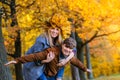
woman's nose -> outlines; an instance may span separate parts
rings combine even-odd
[[[55,29],[54,32],[57,33],[59,31]]]

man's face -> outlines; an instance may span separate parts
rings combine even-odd
[[[66,56],[67,56],[71,53],[73,49],[71,49],[65,46],[67,45],[63,44],[62,45],[62,53]]]

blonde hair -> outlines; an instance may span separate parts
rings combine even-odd
[[[51,47],[55,45],[58,45],[60,45],[62,42],[63,37],[64,39],[70,36],[71,32],[71,25],[69,21],[68,20],[67,16],[60,13],[56,13],[54,14],[53,15],[49,20],[50,21],[46,21],[45,24],[46,28],[45,26],[46,29],[44,30],[48,30],[45,32],[47,32],[47,36],[49,43]],[[58,28],[59,29],[59,33],[58,37],[55,38],[55,44],[54,43],[53,39],[50,34],[50,29],[53,28]]]
[[[54,45],[53,40],[50,34],[50,29],[52,29],[52,27],[50,27],[47,32],[48,36],[48,40],[50,45],[50,47],[57,45],[61,45],[62,41],[61,29],[58,28],[59,32],[59,34],[57,38],[56,36],[56,40]]]

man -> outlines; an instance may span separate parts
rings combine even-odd
[[[60,68],[62,64],[58,64],[60,60],[65,59],[72,53],[73,53],[73,50],[76,46],[76,42],[75,40],[71,38],[68,38],[64,40],[61,46],[62,47],[59,47],[55,46],[57,47],[52,47],[45,50],[44,51],[33,54],[27,55],[22,57],[16,58],[16,59],[5,64],[6,65],[13,64],[22,63],[35,61],[40,60],[45,60],[47,57],[48,53],[52,53],[51,52],[53,53],[55,57],[54,58],[51,62],[47,63],[43,74],[44,77],[40,80],[49,80],[47,79],[51,80],[55,80],[55,76],[57,73],[57,72]],[[76,58],[74,56],[70,61],[70,63],[83,70],[83,71],[90,72],[92,71],[88,69]],[[50,78],[52,79],[49,79]]]

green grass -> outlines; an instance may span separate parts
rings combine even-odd
[[[107,76],[103,76],[92,80],[120,80],[120,74],[113,74],[115,75]]]
[[[120,74],[113,74],[115,75],[107,76],[103,76],[93,79],[89,79],[92,80],[120,80]],[[72,80],[71,77],[64,77],[63,80]],[[88,78],[87,80],[89,80]]]

